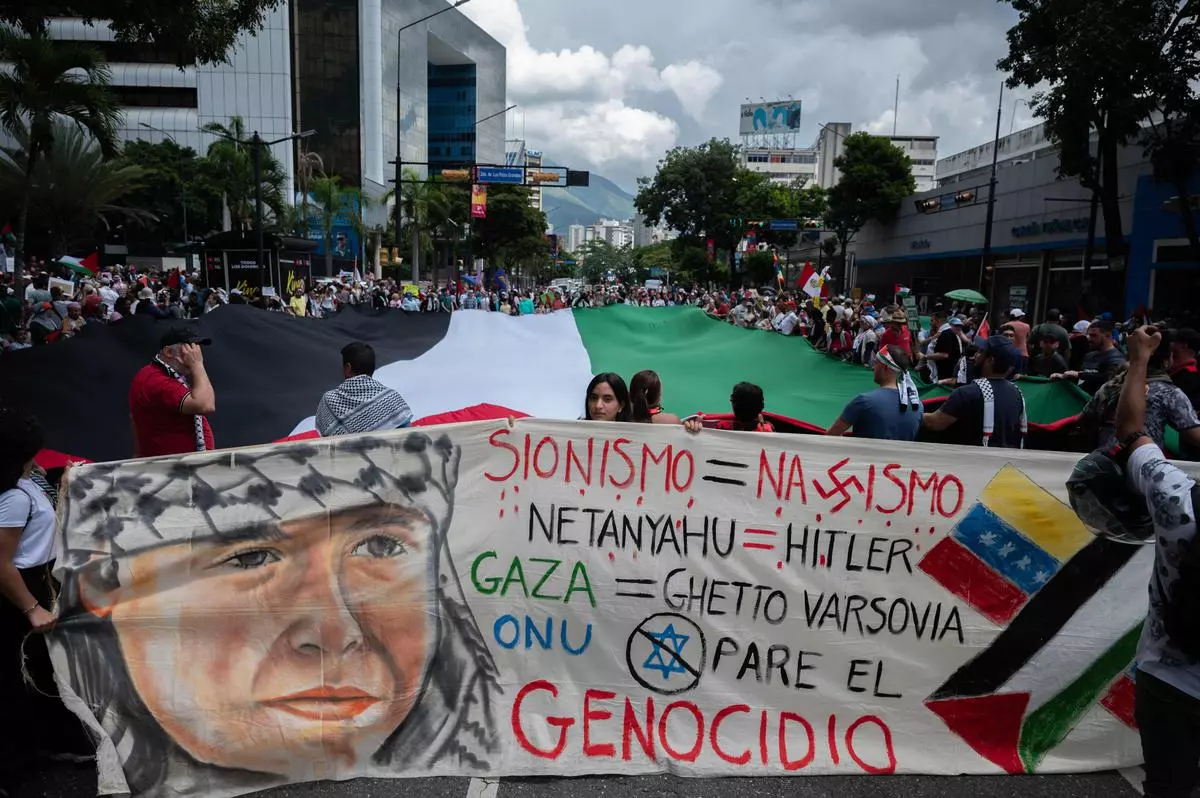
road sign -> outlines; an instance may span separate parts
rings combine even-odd
[[[477,167],[475,182],[479,184],[498,184],[521,185],[525,182],[525,169],[521,167]]]
[[[798,220],[792,219],[773,219],[769,221],[769,229],[773,231],[796,231],[800,228]]]

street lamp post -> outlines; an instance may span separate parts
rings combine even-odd
[[[263,206],[261,189],[262,171],[261,153],[263,148],[290,141],[307,138],[316,134],[312,129],[269,141],[264,141],[256,130],[249,140],[241,140],[214,130],[202,130],[242,146],[252,147],[252,158],[255,189],[255,223],[257,231],[257,261],[260,279],[260,291],[266,287],[267,273],[264,266],[265,253],[263,223]]]
[[[980,270],[979,289],[982,294],[984,288],[985,278],[991,257],[994,217],[996,201],[997,171],[1001,122],[1003,106],[1003,96],[1004,84],[1002,83],[997,112],[996,130],[993,145],[993,157],[991,166],[983,248]],[[992,297],[992,307],[995,307],[995,297]]]
[[[181,194],[183,237],[186,242],[190,243],[190,239],[188,229],[187,204],[187,195],[186,182],[181,175],[179,178]],[[145,122],[138,122],[141,127],[157,132],[164,136],[179,147],[178,141],[168,132]]]
[[[402,132],[401,125],[402,115],[401,111],[402,93],[401,40],[403,32],[438,16],[465,5],[469,0],[457,0],[446,7],[400,27],[397,32],[397,74],[396,97],[397,133],[395,169],[396,200],[394,213],[395,217],[396,245],[399,246],[402,227]],[[419,283],[419,266],[415,258],[412,267],[412,281],[415,286]]]

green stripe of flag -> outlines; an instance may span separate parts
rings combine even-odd
[[[1094,705],[1108,685],[1128,667],[1136,652],[1142,626],[1138,624],[1111,647],[1071,684],[1028,716],[1022,726],[1019,753],[1027,773],[1034,773],[1047,754],[1064,740],[1086,712]]]

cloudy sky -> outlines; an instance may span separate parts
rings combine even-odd
[[[940,135],[939,153],[946,156],[991,139],[1001,76],[994,63],[1006,53],[1005,32],[1016,20],[1010,7],[995,0],[473,0],[461,10],[508,48],[508,98],[520,106],[509,127],[557,163],[601,173],[632,192],[638,176],[651,174],[661,154],[676,144],[693,145],[714,136],[736,138],[740,103],[792,96],[804,102],[800,146],[812,144],[820,123],[848,121],[856,128],[891,133],[896,76],[901,76],[899,133]],[[1026,106],[1015,101],[1028,95],[1006,93],[1002,131],[1021,126],[1033,123]]]

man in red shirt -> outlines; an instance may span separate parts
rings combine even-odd
[[[176,327],[168,331],[160,341],[160,349],[153,361],[138,372],[131,385],[129,398],[135,457],[150,457],[210,450],[215,448],[212,430],[205,416],[215,412],[215,392],[204,367],[201,346],[211,344],[211,339],[203,339],[186,327]]]
[[[1009,320],[1008,324],[1011,325],[1014,331],[1014,344],[1019,352],[1024,358],[1028,359],[1027,341],[1031,331],[1029,324],[1024,321],[1025,314],[1022,309],[1012,309],[1009,314]]]
[[[900,346],[911,358],[912,354],[911,334],[908,328],[907,314],[903,310],[895,309],[885,320],[886,329],[880,340],[879,351],[885,351],[888,346]]]

